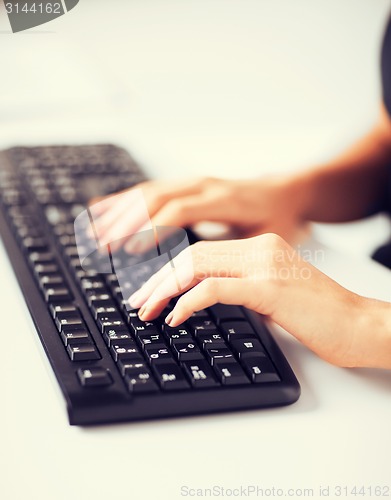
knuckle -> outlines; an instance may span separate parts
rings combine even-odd
[[[183,212],[183,202],[179,200],[175,199],[170,201],[169,201],[167,205],[167,209],[169,210],[172,215],[176,216],[180,216]]]
[[[160,191],[154,190],[154,191],[150,193],[151,202],[152,202],[160,206],[161,205],[165,204],[168,200],[168,198],[166,194]]]
[[[201,263],[204,262],[205,258],[206,250],[207,246],[207,242],[200,240],[202,241],[198,241],[191,246],[191,252],[194,264],[196,265]]]
[[[259,238],[263,247],[267,249],[272,251],[276,251],[282,249],[286,247],[286,244],[282,237],[281,238],[278,234],[272,233],[266,233],[260,236],[259,237]]]
[[[218,293],[219,281],[215,278],[210,277],[205,279],[202,283],[202,285],[206,293],[212,296],[218,295],[216,294]]]
[[[187,292],[178,299],[176,306],[176,308],[180,310],[186,314],[192,312],[188,295],[189,292]]]

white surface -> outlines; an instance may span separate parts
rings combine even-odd
[[[296,168],[328,159],[368,127],[374,119],[379,99],[378,50],[389,1],[335,0],[312,2],[308,0],[109,0],[84,0],[70,13],[49,25],[11,36],[6,18],[0,16],[0,147],[23,143],[116,141],[132,150],[152,176],[204,175],[247,176]],[[280,488],[314,488],[313,498],[318,498],[319,485],[372,486],[390,484],[389,466],[391,399],[391,373],[371,370],[343,370],[325,364],[283,332],[276,331],[276,338],[298,376],[304,392],[296,405],[282,409],[85,429],[68,427],[62,402],[28,318],[14,278],[1,249],[0,264],[2,283],[0,295],[3,400],[1,416],[0,495],[2,499],[78,500],[180,498],[181,485],[196,487],[255,485]],[[391,275],[362,256],[387,235],[388,221],[378,219],[359,224],[316,228],[318,238],[356,257],[325,249],[324,259],[316,264],[346,286],[363,294],[390,300]]]

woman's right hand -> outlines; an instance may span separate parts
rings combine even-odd
[[[95,231],[101,245],[110,244],[113,251],[123,243],[125,250],[132,251],[134,242],[120,239],[151,226],[169,226],[186,227],[200,222],[211,221],[226,224],[237,237],[249,237],[268,232],[274,232],[291,242],[301,222],[301,203],[303,196],[299,184],[294,182],[294,178],[273,176],[261,179],[241,180],[229,180],[214,178],[203,178],[181,181],[150,181],[139,184],[133,188],[100,200],[98,204],[93,206],[94,213]],[[142,216],[136,216],[132,209],[131,196],[135,189],[141,189],[147,212],[144,209]]]
[[[241,305],[267,316],[285,329],[319,356],[333,364],[346,367],[374,367],[391,369],[391,304],[362,297],[344,288],[306,261],[280,237],[274,234],[265,234],[249,239],[218,241],[202,241],[188,247],[151,277],[129,300],[131,307],[139,309],[139,317],[144,321],[151,321],[158,317],[168,305],[171,298],[180,295],[165,322],[172,327],[177,327],[184,322],[196,311],[200,311],[217,303]]]

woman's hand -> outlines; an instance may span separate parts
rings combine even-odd
[[[120,239],[151,226],[190,226],[201,221],[211,221],[227,224],[240,237],[248,237],[267,232],[275,232],[287,239],[292,239],[301,222],[301,205],[305,196],[304,190],[294,178],[284,177],[270,177],[270,178],[246,180],[226,180],[214,178],[204,178],[179,182],[165,181],[151,181],[139,184],[134,188],[106,198],[93,205],[94,214],[95,232],[102,246],[110,242],[112,251],[124,244],[125,250],[132,251],[134,246],[130,237],[126,243]],[[135,189],[141,189],[146,208],[135,213],[132,195]]]
[[[176,326],[185,321],[192,313],[217,303],[238,304],[268,316],[325,360],[340,366],[366,366],[391,368],[391,308],[390,304],[363,298],[345,289],[304,260],[278,235],[266,234],[253,238],[240,240],[197,243],[180,254],[174,261],[174,269],[170,263],[153,276],[141,289],[129,299],[132,307],[140,308],[139,315],[142,320],[151,320],[160,314],[172,296],[183,294],[166,320],[170,326]],[[177,283],[187,283],[184,289],[178,291]],[[192,260],[193,270],[189,264],[189,256]]]

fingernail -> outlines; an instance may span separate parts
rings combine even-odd
[[[142,317],[145,313],[147,309],[147,308],[148,307],[145,306],[141,307],[141,308],[138,313],[140,319],[142,319]]]
[[[172,310],[167,316],[165,319],[165,322],[170,326],[173,319],[174,314]]]

